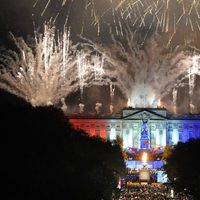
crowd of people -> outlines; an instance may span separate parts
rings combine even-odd
[[[143,185],[139,184],[135,184],[126,188],[121,194],[119,200],[136,200],[134,199],[141,200],[164,200],[169,199],[168,196],[168,194],[167,187],[163,185],[159,184],[149,184]]]
[[[127,181],[138,182],[139,182],[139,169],[128,169],[127,172],[126,176],[124,177]],[[149,169],[150,173],[150,176],[151,182],[155,183],[156,181],[157,183],[157,174],[158,170],[162,170],[162,168],[160,169]]]

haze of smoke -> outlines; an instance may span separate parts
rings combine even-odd
[[[124,94],[127,99],[131,98],[131,105],[137,107],[157,107],[159,99],[163,98],[167,94],[172,91],[173,88],[177,88],[189,83],[184,81],[189,78],[189,72],[192,67],[194,67],[194,58],[199,57],[191,52],[179,47],[170,51],[162,46],[158,39],[158,35],[148,39],[144,47],[141,48],[136,42],[134,34],[132,32],[128,32],[124,38],[122,43],[113,36],[112,39],[112,44],[108,45],[94,43],[94,42],[87,40],[91,47],[100,52],[105,58],[105,64],[104,69],[106,77],[104,77],[104,84],[107,84],[108,80],[115,81],[114,83],[120,90]],[[195,74],[199,74],[199,65],[196,64],[196,69]]]
[[[70,34],[69,30],[64,30],[63,34],[59,37],[57,42],[55,39],[55,27],[44,25],[44,34],[35,37],[35,44],[33,49],[21,38],[12,37],[19,51],[6,50],[0,54],[0,87],[18,96],[23,98],[34,106],[50,105],[58,103],[63,98],[80,88],[83,93],[83,87],[87,85],[88,82],[92,82],[96,78],[100,79],[103,72],[103,60],[97,55],[91,54],[91,52],[83,50],[77,50],[77,45],[73,45],[69,38]]]

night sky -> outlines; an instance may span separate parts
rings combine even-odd
[[[62,0],[52,0],[43,15],[41,15],[48,0],[39,0],[36,6],[33,6],[36,0],[0,0],[0,45],[8,48],[13,47],[9,38],[9,32],[13,33],[16,37],[21,36],[25,39],[34,34],[34,28],[33,24],[35,24],[36,29],[42,32],[43,24],[54,18],[60,12],[55,22],[56,27],[60,30],[62,29],[67,17],[69,17],[67,25],[71,27],[71,39],[75,42],[80,40],[79,34],[80,34],[95,41],[99,41],[105,43],[109,43],[110,36],[108,27],[112,27],[114,31],[115,29],[112,12],[106,11],[109,5],[108,0],[95,1],[95,11],[97,15],[101,15],[104,13],[101,19],[100,31],[98,35],[98,25],[95,24],[94,17],[91,17],[91,9],[85,10],[85,0],[76,0],[72,3],[68,0],[66,5],[62,6]],[[94,107],[96,102],[103,102],[103,111],[108,113],[110,100],[109,93],[109,87],[100,87],[94,86],[88,89],[85,89],[82,101],[85,103],[87,112],[94,112]],[[172,49],[177,45],[184,45],[185,42],[188,42],[194,47],[198,49],[200,46],[200,33],[196,28],[193,32],[186,28],[181,24],[171,43]],[[187,87],[178,89],[178,100],[179,104],[178,109],[179,114],[188,112],[188,102]],[[80,93],[78,92],[69,96],[66,100],[71,112],[76,112],[78,109],[78,104],[80,101]],[[117,112],[126,105],[127,99],[123,97],[119,90],[116,90],[114,102]],[[151,29],[143,27],[137,29],[137,33],[142,39],[147,33],[147,37],[151,36],[155,31],[156,25],[154,24]],[[199,77],[197,77],[194,95],[195,97],[194,102],[197,106],[197,112],[200,111],[199,103],[200,99],[199,81]],[[163,105],[172,111],[172,93],[162,99]],[[127,26],[127,21],[121,20],[122,26]],[[169,35],[162,33],[164,42]],[[196,21],[196,17],[195,15],[190,18]],[[118,19],[121,17],[116,14],[116,18]],[[133,32],[136,28],[132,28]],[[103,95],[105,98],[101,99]]]

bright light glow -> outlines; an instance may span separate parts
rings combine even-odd
[[[177,129],[174,129],[172,135],[172,140],[171,138],[172,145],[176,145],[179,141],[179,134]]]
[[[129,147],[129,139],[130,139],[129,135],[129,131],[125,130],[123,130],[123,137],[122,135],[123,139],[123,148],[125,149]]]
[[[193,104],[193,100],[192,102],[193,96],[193,95],[195,84],[196,77],[197,73],[199,75],[200,70],[200,66],[199,61],[200,61],[200,57],[199,55],[195,55],[190,59],[192,59],[192,63],[191,66],[188,71],[189,77],[189,94],[190,100],[189,104],[190,108],[190,113],[194,113],[192,112],[195,111],[195,106]]]
[[[161,107],[161,100],[159,98],[158,103],[158,107]]]
[[[128,98],[127,107],[130,107],[131,106],[131,102],[130,98]]]
[[[145,151],[142,156],[142,162],[145,163],[147,162],[147,159],[148,155]]]
[[[170,191],[170,197],[173,198],[174,198],[174,190],[172,188]]]
[[[116,133],[115,128],[111,128],[110,135],[110,139],[111,141],[116,139]]]

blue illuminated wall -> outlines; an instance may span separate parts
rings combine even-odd
[[[138,161],[134,160],[130,161],[131,160],[126,160],[126,168],[133,169],[139,169],[143,168],[143,164],[142,161]],[[151,169],[158,169],[162,167],[164,166],[162,165],[164,165],[162,161],[148,161],[147,164],[146,168]]]
[[[183,142],[189,141],[187,140],[192,139],[200,138],[200,120],[194,119],[196,120],[192,120],[188,118],[191,117],[192,119],[192,116],[187,115],[188,119],[184,120],[168,120],[167,127],[167,144],[169,145],[173,145],[178,144],[176,143],[180,141]]]

